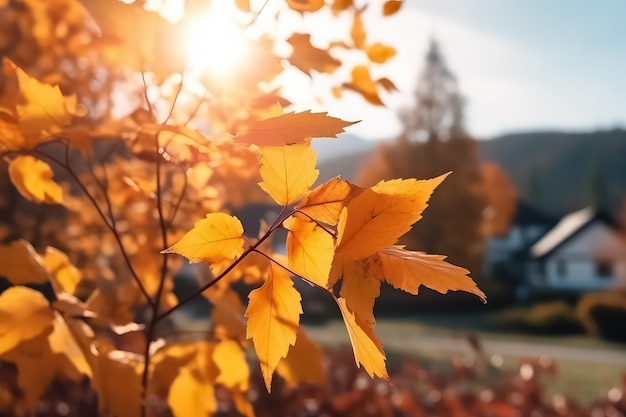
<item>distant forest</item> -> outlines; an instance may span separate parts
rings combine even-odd
[[[626,130],[622,129],[607,130],[581,133],[553,132],[536,132],[509,134],[492,139],[478,141],[481,159],[485,162],[495,162],[509,175],[521,199],[547,212],[557,215],[562,215],[590,205],[602,207],[612,213],[617,212],[626,196]],[[373,144],[350,136],[349,141],[353,144],[354,153],[323,159],[320,164],[320,172],[329,177],[339,175],[348,179],[353,178],[369,152],[373,149]]]

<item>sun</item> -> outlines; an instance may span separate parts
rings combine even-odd
[[[213,75],[224,76],[236,69],[243,62],[246,46],[246,41],[242,31],[235,21],[231,2],[221,0],[212,2],[211,7],[203,14],[191,17],[188,28],[186,44],[190,70],[194,72],[207,72]]]

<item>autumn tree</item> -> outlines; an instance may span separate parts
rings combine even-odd
[[[414,93],[415,105],[401,114],[404,125],[404,131],[395,143],[380,146],[370,160],[364,163],[356,181],[365,185],[373,184],[381,179],[415,177],[433,177],[452,170],[452,173],[430,203],[429,215],[406,235],[402,242],[409,247],[422,249],[431,252],[446,253],[453,262],[478,273],[482,262],[483,248],[483,238],[481,227],[485,205],[477,145],[464,129],[463,110],[463,100],[455,77],[447,66],[436,41],[432,40]]]
[[[332,75],[345,63],[335,56],[347,51],[360,53],[361,61],[345,72],[352,79],[333,79],[335,91],[357,91],[368,101],[379,105],[378,88],[392,88],[391,80],[365,77],[371,65],[380,65],[395,54],[393,47],[369,41],[362,19],[363,13],[394,14],[402,4],[391,0],[372,8],[352,1],[284,1],[252,5],[245,1],[187,1],[178,11],[167,8],[176,2],[123,2],[116,0],[25,0],[0,3],[3,57],[0,96],[0,149],[10,181],[24,203],[22,213],[11,210],[15,197],[2,199],[9,218],[2,235],[0,273],[13,285],[0,295],[0,359],[16,364],[22,396],[16,399],[16,410],[32,413],[49,384],[56,379],[88,380],[97,393],[100,412],[116,417],[157,415],[169,409],[176,416],[212,414],[222,405],[249,417],[255,413],[248,393],[251,372],[245,352],[254,349],[268,392],[275,372],[289,384],[325,382],[320,350],[300,327],[301,296],[294,286],[296,278],[319,288],[334,299],[346,325],[356,361],[370,376],[388,379],[383,348],[374,331],[373,305],[383,282],[416,295],[421,284],[439,291],[464,290],[485,298],[465,269],[446,262],[444,256],[412,251],[395,244],[420,219],[433,191],[448,175],[385,181],[365,189],[338,178],[311,189],[318,175],[312,138],[335,138],[353,123],[320,112],[292,111],[277,78],[287,66],[315,77]],[[181,330],[164,325],[180,308],[199,295],[213,303],[209,330],[193,343],[180,337]],[[310,33],[298,25],[298,31],[286,34],[276,29],[284,18],[304,22],[315,12],[349,23],[343,38],[318,46]],[[272,201],[279,214],[271,223],[261,225],[259,236],[249,236],[228,208],[257,200]],[[178,273],[186,262],[204,265],[199,290],[179,300],[172,290]],[[271,241],[279,229],[286,233],[286,254],[275,253]],[[240,281],[255,287],[244,302],[231,286]],[[46,207],[38,221],[30,220],[32,203]],[[30,287],[33,283],[49,286],[50,299]],[[234,50],[245,52],[245,62],[235,66]],[[260,22],[268,14],[273,20],[272,30],[265,30]],[[51,206],[63,213],[50,216]]]

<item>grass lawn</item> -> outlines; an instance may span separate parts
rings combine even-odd
[[[610,343],[585,336],[532,336],[519,334],[488,332],[484,330],[467,329],[463,324],[464,318],[457,318],[456,322],[457,326],[445,326],[452,318],[434,318],[427,320],[428,324],[415,320],[379,320],[376,327],[376,333],[383,343],[390,362],[404,356],[416,358],[443,371],[455,360],[476,361],[476,350],[471,346],[477,340],[489,361],[499,364],[504,372],[517,372],[521,361],[525,358],[531,359],[556,360],[556,374],[544,377],[545,391],[546,395],[562,394],[586,405],[597,398],[605,396],[610,389],[621,384],[622,375],[626,375],[626,345]],[[309,333],[321,345],[331,348],[349,344],[349,339],[342,321],[331,321],[322,326],[308,326]]]

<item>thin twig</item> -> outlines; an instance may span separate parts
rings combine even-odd
[[[185,298],[176,305],[158,316],[155,321],[159,322],[169,316],[179,308],[190,301],[194,298],[218,283],[221,280],[251,253],[255,251],[262,243],[270,237],[273,232],[279,228],[282,223],[281,217],[285,210],[284,206],[277,218],[264,235],[253,245],[243,252],[244,253],[218,276]]]
[[[144,98],[150,114],[154,117],[154,110],[148,96],[148,88],[145,76],[145,72],[143,71],[142,70],[141,74],[143,85],[144,86],[143,91]]]
[[[167,221],[168,228],[171,227],[179,210],[185,195],[188,184],[188,179],[186,169],[182,169],[183,177],[183,184],[182,189],[179,194],[178,198]]]
[[[167,273],[169,255],[164,255],[162,260],[159,283],[152,308],[152,312],[148,326],[146,337],[146,343],[144,353],[144,367],[142,375],[142,386],[143,392],[142,411],[142,415],[146,415],[146,400],[150,371],[151,356],[150,353],[150,347],[155,335],[156,328],[158,323],[157,317],[159,313],[160,302],[163,291]],[[162,247],[168,248],[167,228],[163,210],[162,193],[161,168],[162,158],[161,154],[162,150],[159,145],[159,135],[158,132],[155,136],[156,168],[156,203],[161,233]]]
[[[336,238],[337,236],[336,232],[332,231],[333,230],[328,229],[321,223],[306,213],[299,210],[297,210],[293,213],[298,213],[303,215],[307,217],[312,221],[315,223],[322,229],[333,237]]]
[[[249,27],[253,25],[258,19],[261,14],[269,2],[269,0],[266,0],[259,11],[258,11],[254,17],[247,25]]]
[[[187,126],[195,116],[199,110],[201,106],[206,100],[206,93],[207,93],[206,89],[205,89],[202,97],[192,111],[189,116],[185,124],[185,126]]]
[[[126,251],[120,235],[116,228],[110,223],[101,207],[70,165],[69,156],[69,145],[66,145],[65,158],[65,163],[47,154],[34,150],[32,153],[41,157],[44,157],[54,162],[63,168],[77,184],[96,210],[109,230],[112,232],[128,268],[132,276],[138,287],[146,299],[149,305],[152,305],[152,301],[146,289],[142,283],[132,264],[129,256]]]
[[[172,116],[176,106],[177,102],[178,99],[183,88],[183,78],[181,78],[181,80],[179,84],[172,103],[167,116],[163,124],[167,124],[167,123],[170,119]]]

